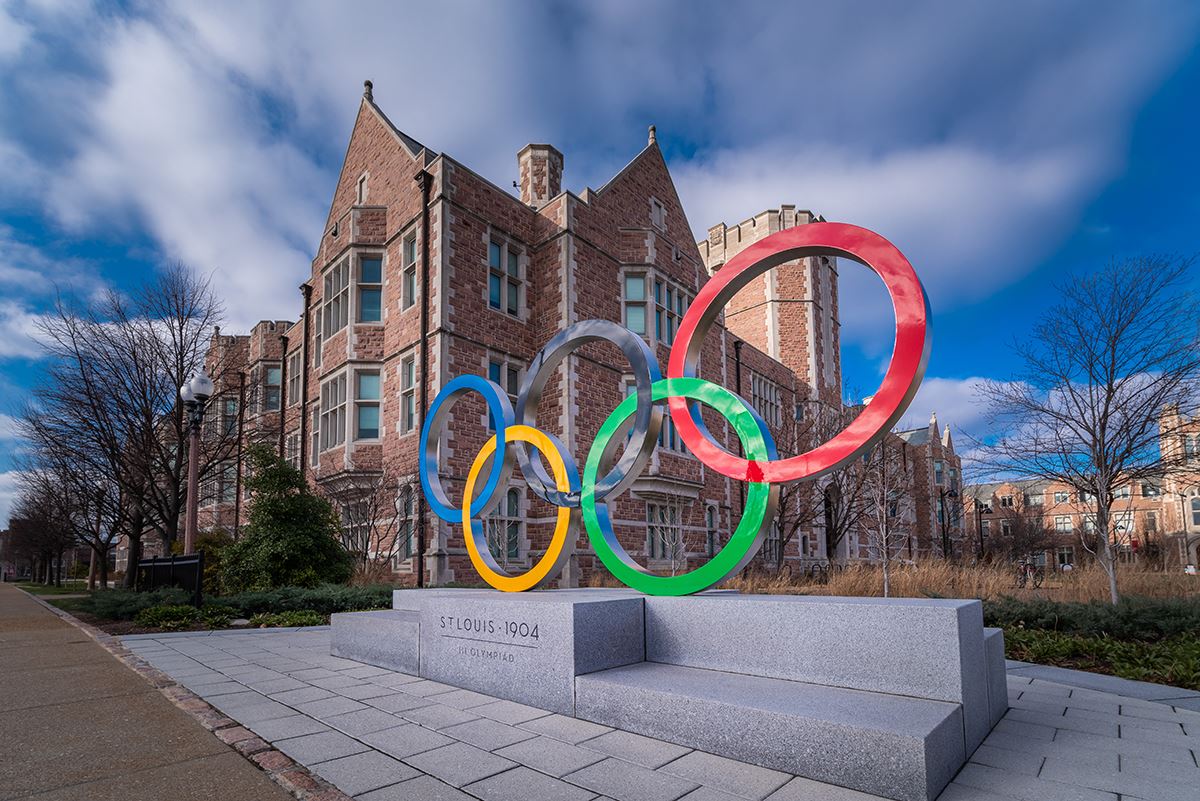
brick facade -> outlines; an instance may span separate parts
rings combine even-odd
[[[1121,561],[1132,562],[1145,559],[1159,566],[1200,564],[1200,418],[1183,418],[1177,408],[1167,407],[1160,415],[1159,449],[1164,467],[1161,474],[1149,479],[1128,480],[1121,484],[1113,501],[1110,538]],[[1039,519],[1053,535],[1049,548],[1032,555],[1037,562],[1058,567],[1067,563],[1077,564],[1087,557],[1080,535],[1094,538],[1095,520],[1094,503],[1067,484],[1042,480],[1021,480],[971,485],[965,490],[967,522],[973,537],[988,542],[998,538],[1001,543],[1020,517]]]
[[[285,454],[318,486],[330,487],[362,477],[392,491],[417,485],[422,370],[427,379],[426,404],[451,377],[466,373],[498,377],[502,386],[522,381],[531,359],[551,337],[567,325],[590,318],[616,320],[644,335],[665,368],[678,319],[709,275],[745,244],[782,228],[820,219],[787,205],[734,228],[718,226],[698,245],[653,132],[647,145],[603,187],[576,194],[560,189],[564,155],[550,145],[531,144],[518,153],[518,197],[445,154],[435,153],[396,129],[367,94],[361,103],[309,278],[301,288],[306,304],[299,323],[262,323],[235,344],[214,336],[214,349],[242,347],[250,376],[275,364],[285,367],[283,438]],[[781,425],[809,403],[838,404],[841,396],[836,263],[821,258],[780,267],[741,293],[704,343],[700,375],[753,399],[761,412]],[[628,550],[655,570],[689,570],[721,546],[741,516],[742,493],[738,484],[708,469],[686,451],[665,419],[659,447],[641,478],[610,507],[616,530]],[[630,370],[617,347],[594,342],[567,356],[544,390],[537,425],[560,438],[582,466],[596,431],[627,392]],[[552,530],[556,510],[528,492],[518,469],[492,529],[500,533],[499,558],[519,570],[541,556]],[[439,444],[443,482],[450,498],[460,498],[470,463],[491,434],[482,401],[468,394],[456,403]],[[427,514],[424,533],[426,575],[431,582],[475,581],[460,529]],[[949,437],[939,432],[924,444],[890,438],[923,463],[921,493],[932,493],[932,459],[956,460]],[[586,582],[601,569],[581,529],[563,584]],[[802,564],[827,559],[822,536],[815,533],[788,543],[785,562]],[[247,406],[248,428],[279,437],[280,413]],[[709,428],[725,448],[738,448],[718,416],[705,411]],[[400,575],[413,575],[416,560],[401,548],[393,565]],[[217,502],[200,525],[228,525],[225,509]],[[396,506],[407,521],[400,531],[416,531],[420,508]],[[931,553],[932,526],[925,530],[917,553]],[[855,548],[847,558],[868,558]]]

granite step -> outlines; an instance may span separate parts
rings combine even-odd
[[[986,644],[981,603],[975,600],[808,596],[729,595],[702,597],[645,597],[646,661],[961,704],[967,754],[984,740],[1007,701],[997,693],[1004,681],[1002,638]],[[989,680],[997,679],[995,710],[989,700]]]
[[[810,778],[902,801],[933,801],[966,759],[961,704],[667,664],[645,662],[577,676],[575,705],[578,718]]]
[[[413,675],[419,675],[419,613],[412,610],[387,610],[332,614],[331,619],[331,655],[350,659],[370,665]]]

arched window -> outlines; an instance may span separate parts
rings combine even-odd
[[[396,500],[396,510],[398,518],[397,533],[397,542],[395,552],[395,560],[399,562],[408,560],[412,557],[415,545],[414,540],[415,531],[414,502],[414,494],[412,486],[406,485],[401,488]]]
[[[823,494],[823,513],[825,528],[825,558],[831,560],[838,560],[838,548],[844,532],[838,531],[839,516],[837,512],[840,499],[839,487],[832,485],[827,486]]]
[[[719,538],[719,511],[717,506],[713,505],[709,505],[706,509],[707,554],[710,558],[715,555],[720,547]]]
[[[1191,498],[1191,527],[1195,528],[1200,526],[1200,496],[1195,496]]]
[[[503,564],[520,557],[521,534],[524,523],[521,513],[522,491],[516,488],[510,488],[497,508],[488,519],[487,534],[488,545],[494,557]]]

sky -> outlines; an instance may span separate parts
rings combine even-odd
[[[932,357],[925,381],[905,423],[921,426],[933,410],[965,440],[989,434],[974,389],[985,379],[1005,380],[1018,370],[1010,346],[1057,302],[1053,285],[1127,255],[1200,253],[1200,154],[1195,146],[1200,115],[1200,4],[1181,2],[949,2],[725,3],[689,1],[354,3],[305,2],[91,3],[80,0],[0,0],[0,524],[7,520],[20,448],[12,424],[42,370],[36,324],[60,292],[84,297],[108,287],[132,288],[168,261],[180,260],[211,276],[227,308],[226,330],[243,331],[259,319],[294,319],[363,87],[370,77],[376,101],[401,130],[507,187],[516,176],[516,152],[528,142],[550,142],[565,153],[564,188],[599,187],[645,145],[647,125],[654,124],[695,234],[785,203],[874,229],[904,251],[924,281],[934,313]],[[879,280],[857,264],[842,263],[843,382],[851,399],[873,392],[891,355],[892,313]]]

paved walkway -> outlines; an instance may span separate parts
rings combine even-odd
[[[69,624],[15,587],[0,584],[0,799],[34,798],[47,801],[122,799],[132,801],[221,799],[283,801],[293,798],[257,768],[175,706],[141,676],[126,667],[79,629]]]
[[[734,801],[876,801],[876,797],[796,777],[506,701],[330,656],[328,628],[126,638],[122,644],[300,763],[360,801],[521,801],[613,799],[620,801]],[[1029,675],[1019,662],[1008,672],[1011,709],[938,801],[1197,801],[1200,797],[1200,714],[1174,705],[1065,684]]]

